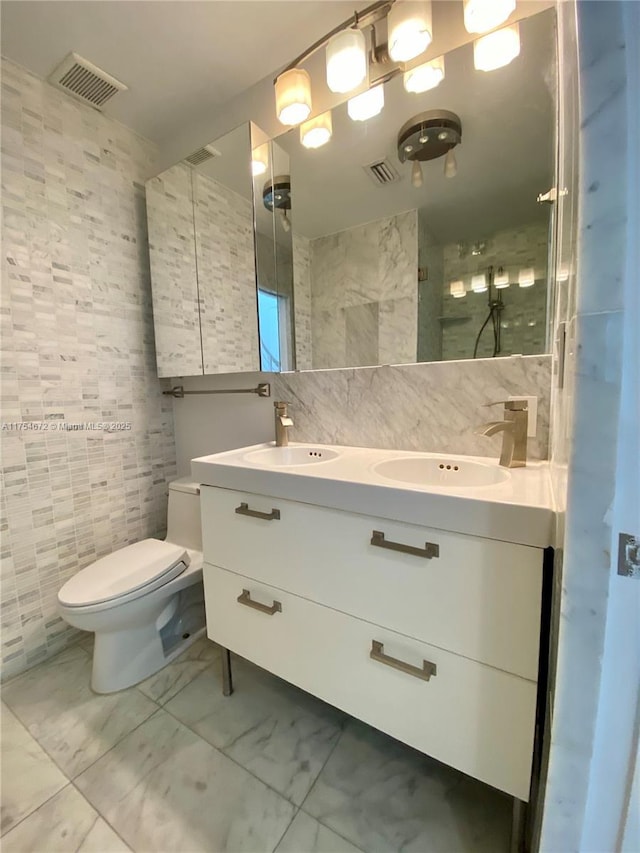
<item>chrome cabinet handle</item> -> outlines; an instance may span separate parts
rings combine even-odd
[[[410,554],[428,559],[439,558],[439,547],[436,543],[425,542],[424,549],[404,544],[386,540],[384,532],[374,530],[372,533],[371,545],[392,550]]]
[[[242,594],[237,598],[237,602],[244,605],[259,611],[268,615],[273,615],[277,612],[282,612],[282,606],[280,602],[274,599],[272,606],[262,604],[251,599],[251,595],[249,590],[243,589]]]
[[[372,647],[370,653],[370,658],[376,661],[425,681],[429,681],[432,676],[436,676],[437,672],[437,665],[424,659],[422,668],[410,664],[385,654],[383,642],[372,640]]]
[[[235,507],[235,513],[247,516],[258,518],[265,520],[279,520],[281,516],[280,514],[280,510],[273,508],[270,513],[267,513],[250,509],[247,502],[242,502],[239,507]]]

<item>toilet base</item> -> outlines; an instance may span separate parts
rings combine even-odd
[[[154,623],[113,631],[96,631],[95,636],[91,685],[93,691],[100,694],[116,692],[137,684],[159,671],[182,653],[205,633],[206,626],[201,584],[195,589],[186,589],[176,595]]]

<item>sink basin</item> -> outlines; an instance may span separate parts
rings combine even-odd
[[[302,445],[283,447],[271,447],[249,452],[244,457],[245,461],[253,465],[277,468],[315,464],[329,461],[337,458],[341,455],[339,451],[327,448]]]
[[[375,473],[387,479],[409,484],[447,488],[474,487],[490,486],[505,482],[510,476],[508,471],[497,466],[458,458],[444,458],[440,456],[432,458],[401,457],[381,461],[372,468]]]

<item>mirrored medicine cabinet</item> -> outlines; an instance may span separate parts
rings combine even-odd
[[[520,21],[521,54],[508,66],[488,73],[475,70],[471,43],[444,55],[444,78],[436,88],[417,94],[405,90],[401,73],[384,83],[384,106],[379,114],[361,122],[349,117],[347,101],[332,110],[332,135],[326,145],[313,149],[302,146],[299,127],[270,140],[255,124],[245,124],[148,182],[147,191],[154,315],[159,375],[171,376],[270,370],[304,370],[548,352],[549,262],[553,240],[553,207],[537,200],[553,186],[555,170],[556,40],[554,9],[547,9]],[[405,147],[431,147],[428,136],[451,131],[454,143],[420,164],[420,176]]]

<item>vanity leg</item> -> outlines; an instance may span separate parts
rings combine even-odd
[[[527,807],[526,803],[516,798],[513,799],[512,821],[510,853],[525,853],[525,835],[527,811]]]
[[[223,690],[223,696],[230,696],[233,692],[233,685],[230,652],[227,648],[222,648],[222,668]]]

